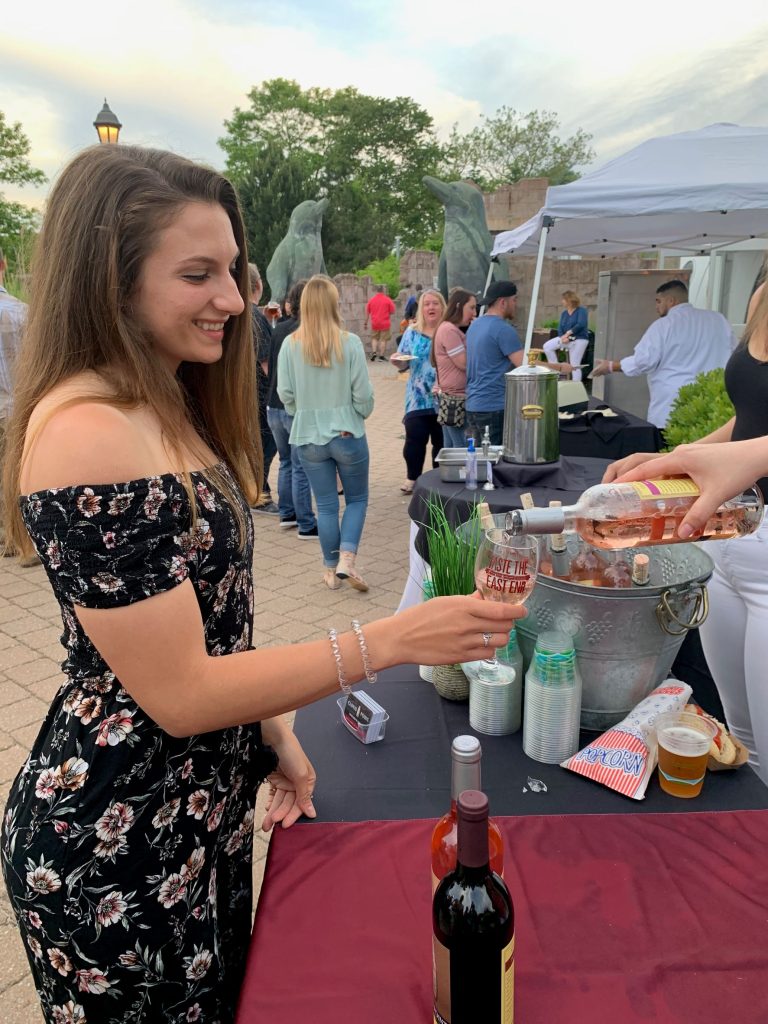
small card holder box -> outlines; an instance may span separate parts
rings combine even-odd
[[[365,692],[361,691],[339,697],[337,701],[341,714],[341,719],[346,728],[364,744],[370,744],[384,738],[386,726],[389,716],[383,708]]]

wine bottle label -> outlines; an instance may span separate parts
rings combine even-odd
[[[452,1018],[451,987],[451,968],[450,951],[433,934],[433,1024],[451,1024]],[[500,1014],[497,1024],[514,1024],[514,969],[515,937],[513,933],[509,943],[500,951],[498,960],[500,975],[499,987],[500,997]],[[467,983],[467,979],[462,977],[462,984]],[[491,979],[487,978],[488,983],[495,984]],[[477,981],[476,974],[473,979]]]
[[[700,491],[696,484],[690,479],[662,479],[633,482],[629,484],[641,498],[670,497],[699,497]]]
[[[433,970],[434,1024],[450,1024],[451,1018],[450,958],[450,951],[433,934]]]
[[[514,1020],[514,964],[515,938],[514,933],[509,943],[501,952],[501,1013],[500,1024],[513,1024]]]

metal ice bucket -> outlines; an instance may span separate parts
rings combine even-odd
[[[648,586],[619,589],[587,586],[540,575],[526,604],[529,614],[517,623],[518,642],[527,668],[539,632],[552,629],[561,630],[572,636],[583,683],[581,727],[601,732],[623,719],[635,705],[647,696],[669,673],[687,631],[704,623],[708,609],[706,584],[714,569],[712,559],[698,544],[677,544],[633,549],[626,554],[646,553],[650,560],[650,581]],[[568,537],[569,549],[573,556],[578,548],[578,538]],[[461,524],[461,535],[470,540],[471,524]],[[493,516],[498,527],[504,527],[504,515]]]
[[[547,463],[557,461],[559,456],[558,394],[557,390],[558,374],[541,363],[528,366],[522,366],[505,373],[505,402],[503,436],[503,457],[505,461],[524,464]]]
[[[650,557],[650,581],[647,586],[624,589],[585,586],[540,575],[527,605],[530,614],[517,627],[519,645],[527,664],[531,657],[538,632],[550,629],[563,630],[572,636],[583,683],[581,727],[601,732],[623,719],[635,705],[647,696],[669,673],[687,631],[704,623],[708,610],[706,584],[715,568],[709,555],[696,543],[632,549],[630,555],[642,552]]]

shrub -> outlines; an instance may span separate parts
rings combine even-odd
[[[390,297],[395,300],[400,290],[400,263],[394,253],[391,253],[383,259],[373,261],[361,270],[356,271],[357,276],[370,276],[375,284],[384,284]]]
[[[427,500],[426,535],[433,596],[469,595],[476,589],[474,567],[478,548],[483,535],[477,511],[477,505],[473,506],[470,520],[474,525],[469,537],[461,537],[457,534],[455,525],[450,521],[442,500],[438,497],[430,496]]]
[[[721,368],[698,375],[692,382],[681,387],[673,405],[667,425],[664,429],[665,436],[669,449],[673,448],[680,444],[693,442],[717,429],[729,420],[734,414],[734,409],[725,389],[724,372]]]

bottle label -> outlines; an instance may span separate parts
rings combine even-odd
[[[628,486],[632,487],[640,498],[673,497],[696,497],[700,496],[700,490],[692,480],[686,478],[682,479],[670,479],[648,480],[630,483]]]
[[[449,950],[433,934],[433,968],[434,1024],[450,1024],[451,1018],[450,956]]]
[[[451,1024],[452,1015],[451,994],[451,972],[450,951],[433,934],[433,1024]],[[514,969],[515,937],[513,933],[508,944],[499,952],[500,990],[500,1014],[497,1024],[514,1024]]]
[[[514,1020],[514,965],[515,937],[513,933],[509,943],[501,952],[501,1013],[500,1024],[513,1024]]]

